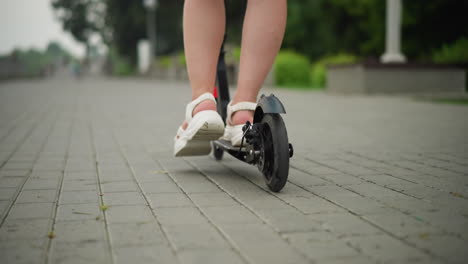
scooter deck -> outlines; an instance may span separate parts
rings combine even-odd
[[[235,146],[232,146],[231,142],[226,140],[220,139],[212,142],[216,145],[216,146],[230,153],[235,152],[233,153],[238,153],[239,151],[239,150],[244,153],[246,152],[246,148],[244,147],[240,148]]]

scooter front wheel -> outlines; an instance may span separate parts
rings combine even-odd
[[[265,114],[262,118],[260,122],[262,124],[261,135],[261,147],[259,160],[257,166],[263,174],[267,185],[272,192],[279,192],[286,184],[289,172],[289,160],[290,156],[289,143],[286,128],[283,120],[280,114]]]

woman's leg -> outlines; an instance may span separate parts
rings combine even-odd
[[[247,0],[247,8],[244,20],[241,48],[240,69],[237,90],[233,98],[233,104],[244,101],[255,102],[259,91],[267,75],[271,68],[282,42],[285,30],[287,13],[287,0]],[[253,111],[238,111],[233,114],[232,118],[233,124],[242,124],[253,119]]]
[[[183,32],[185,53],[187,64],[188,74],[192,91],[192,100],[204,93],[212,91],[215,85],[216,71],[217,62],[225,31],[225,13],[224,0],[185,0],[183,18]],[[196,107],[193,114],[205,110],[216,110],[215,104],[211,101],[204,101]],[[188,125],[184,123],[183,129]]]

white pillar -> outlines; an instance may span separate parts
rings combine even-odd
[[[386,63],[401,63],[406,62],[406,58],[401,52],[401,25],[402,5],[401,0],[387,0],[386,9],[386,49],[385,53],[381,58],[381,62]]]
[[[151,46],[150,41],[143,39],[138,42],[138,48],[137,46],[138,52],[138,66],[140,74],[144,74],[148,73],[149,70],[151,65],[152,60],[151,51]]]
[[[155,26],[156,20],[155,18],[156,14],[156,9],[158,5],[158,1],[156,0],[143,0],[143,3],[146,8],[147,33],[150,43],[150,49],[151,53],[150,54],[151,58],[150,63],[151,65],[156,58],[156,49],[157,51],[156,42],[156,24]]]

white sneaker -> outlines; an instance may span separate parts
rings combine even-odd
[[[240,146],[242,141],[243,133],[242,128],[245,124],[235,125],[229,125],[233,123],[231,119],[232,114],[238,111],[244,110],[255,111],[257,104],[252,102],[240,102],[233,105],[231,101],[227,107],[227,119],[226,126],[223,137],[220,138],[231,142],[232,146]]]
[[[204,100],[211,100],[216,103],[214,96],[210,93],[205,93],[200,96],[188,104],[186,108],[186,112],[185,121],[189,124],[185,130],[180,126],[174,139],[174,156],[178,157],[185,156],[208,155],[211,150],[211,146],[210,141],[218,139],[224,132],[224,123],[220,115],[215,110],[206,110],[199,112],[192,117],[193,109]]]

